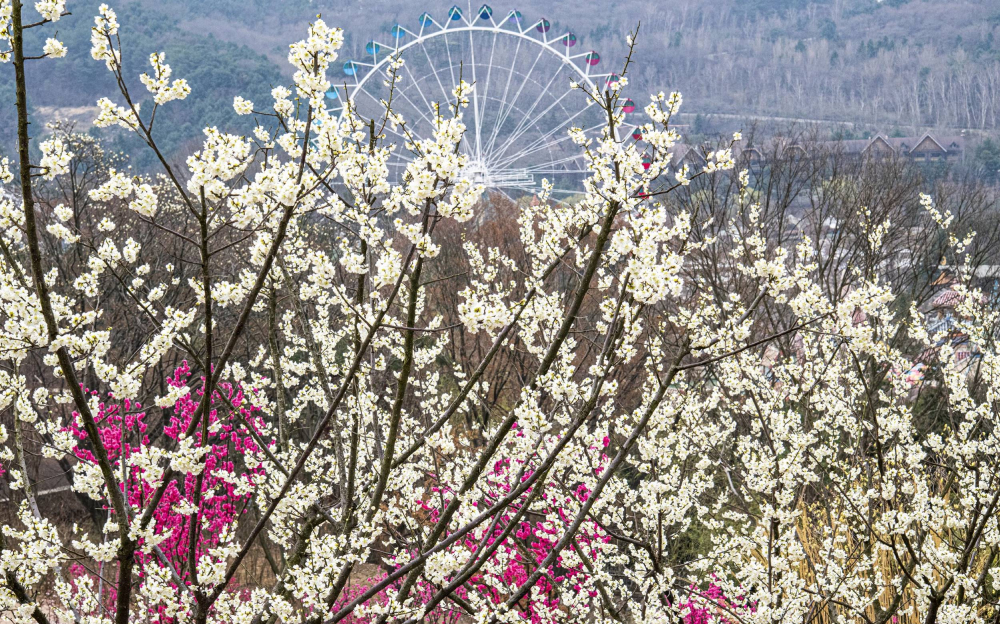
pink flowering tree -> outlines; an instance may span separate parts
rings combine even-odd
[[[249,469],[245,458],[260,450],[258,430],[262,427],[259,411],[241,388],[222,383],[208,403],[208,413],[189,441],[203,461],[202,468],[166,485],[154,506],[147,502],[157,494],[158,483],[150,479],[150,472],[142,467],[152,449],[147,413],[139,403],[126,399],[118,401],[111,395],[99,402],[96,422],[101,441],[110,461],[133,467],[123,481],[128,502],[136,509],[152,508],[153,530],[148,537],[139,539],[138,575],[162,578],[178,595],[197,584],[197,564],[223,543],[240,514],[246,513],[250,496],[264,469],[259,465]],[[173,405],[158,410],[162,434],[173,444],[184,444],[184,436],[198,407],[202,390],[189,390],[191,371],[186,361],[166,380],[171,396],[178,395]],[[77,458],[94,468],[97,464],[78,414],[74,413],[69,429],[81,443],[73,449]],[[73,569],[72,583],[88,575],[88,570],[79,565]],[[115,587],[108,586],[105,606],[114,605],[116,598]],[[109,507],[108,523],[122,523]],[[162,604],[156,611],[170,621]],[[94,578],[88,578],[88,586],[93,586]]]

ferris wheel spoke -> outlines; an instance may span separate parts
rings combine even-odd
[[[569,156],[537,165],[524,168],[519,170],[529,173],[537,173],[544,172],[544,168],[557,166],[566,163],[578,162],[586,159],[584,154],[576,154],[578,155]],[[558,171],[568,173],[584,171],[584,169],[574,170],[561,169]]]
[[[572,139],[573,138],[568,135],[555,140],[535,147],[536,148],[522,150],[513,156],[507,158],[501,166],[509,164],[517,160],[546,149],[552,148]],[[604,123],[600,123],[582,131],[586,134],[604,127]]]
[[[484,91],[482,101],[480,108],[477,126],[481,126],[482,120],[485,113],[485,107],[488,100],[495,52],[497,40],[498,32],[494,30],[489,60],[487,67],[487,74],[484,87]],[[480,131],[477,127],[477,132],[481,132]]]
[[[472,90],[473,102],[472,100],[474,121],[475,158],[479,159],[481,155],[480,122],[480,112],[478,92],[479,86],[477,80],[476,68],[475,45],[473,39],[473,30],[468,30],[469,38],[472,72]]]
[[[556,169],[552,170],[544,170],[536,172],[533,172],[533,175],[546,176],[560,176],[569,175],[578,176],[586,172],[570,171],[566,171]]]
[[[563,168],[559,167],[560,164],[571,165],[582,159],[575,157],[570,158],[566,158],[539,165],[534,168],[520,169],[512,169],[510,171],[533,176],[543,174],[563,174],[582,175],[587,174],[589,170],[580,166],[573,168]]]
[[[500,149],[495,152],[499,158],[523,133],[534,122],[532,115],[541,101],[541,97],[534,100],[528,110],[519,120],[517,125]],[[547,94],[554,81],[562,71],[565,65],[561,64],[559,68],[553,74],[542,90],[542,94]],[[538,119],[543,117],[567,95],[571,90],[564,93],[545,109]]]
[[[487,147],[487,153],[491,152],[496,139],[499,129],[502,128],[507,118],[516,105],[518,99],[528,81],[529,77],[536,67],[544,52],[548,49],[546,45],[539,48],[539,52],[528,71],[524,76],[518,90],[503,113],[502,118],[497,127],[497,131],[491,136],[491,140]],[[514,71],[513,65],[510,72]]]
[[[542,169],[538,170],[533,170],[525,172],[531,175],[571,175],[578,176],[588,174],[589,172],[585,170],[575,170],[553,169]]]
[[[397,94],[403,98],[417,113],[419,116],[433,128],[434,126],[433,122],[426,115],[418,104],[413,102],[407,94],[406,94],[404,89],[398,89]],[[421,91],[421,98],[425,100]],[[426,110],[430,110],[429,104]]]
[[[507,97],[517,62],[522,41],[519,37],[515,50],[514,57],[508,70],[508,74],[503,95],[500,102],[496,117],[494,121],[494,125],[488,145],[487,150],[491,147],[499,131],[501,120],[503,107],[503,103],[507,101]]]
[[[545,48],[541,48],[538,53],[527,73],[522,76],[521,84],[511,100],[503,111],[495,132],[491,137],[487,150],[490,154],[493,152],[495,143],[498,137],[499,131],[505,124],[511,112],[517,108],[517,102],[526,85],[528,84],[530,77],[542,56]],[[515,69],[511,67],[511,73]],[[520,119],[523,119],[523,114]],[[501,102],[501,109],[503,108]]]
[[[425,110],[429,113],[433,111],[434,108],[423,92],[418,82],[410,71],[407,65],[404,64],[404,69],[418,93],[425,106]],[[429,123],[433,126],[433,123],[424,115],[420,115]]]
[[[446,106],[449,99],[449,92],[445,88],[440,79],[439,70],[437,70],[436,66],[431,59],[430,55],[423,43],[421,41],[420,46],[428,62],[430,70],[439,86],[443,95],[443,100],[438,103]]]
[[[448,62],[448,67],[451,77],[451,87],[454,88],[458,84],[454,72],[454,63],[451,55],[450,42],[446,33],[444,36],[445,46],[447,52]],[[445,104],[446,104],[451,100],[446,93]]]
[[[539,148],[544,148],[557,143],[548,143],[551,137],[571,123],[581,114],[587,110],[582,109],[565,120],[557,126],[549,130],[530,144],[519,150],[515,154],[508,156],[499,162],[499,166],[504,166],[510,162],[522,157],[527,154],[534,153]]]
[[[586,135],[598,130],[602,129],[606,126],[606,122],[603,121],[587,128],[582,129],[582,132]],[[572,137],[567,134],[567,135],[553,141],[548,145],[553,146],[558,145],[567,141],[571,141]]]
[[[555,141],[549,142],[550,138],[569,124],[587,109],[583,109],[572,116],[557,126],[549,130],[542,136],[523,148],[499,161],[496,166],[506,166],[520,158],[551,146],[559,144],[562,141]]]
[[[535,121],[531,116],[537,106],[533,105],[524,115],[518,125],[500,148],[493,153],[494,159],[499,159],[513,145],[516,140],[528,130]],[[534,142],[536,143],[543,142],[552,134],[584,112],[589,108],[585,106],[567,120],[552,130],[545,136],[541,137]],[[572,87],[549,105],[537,118],[542,119],[568,95],[572,93]]]

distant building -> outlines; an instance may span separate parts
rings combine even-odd
[[[951,161],[959,159],[964,153],[966,138],[960,135],[950,136],[925,134],[918,137],[889,137],[885,135],[877,135],[869,139],[857,141],[837,141],[825,143],[833,147],[839,146],[846,152],[867,156],[886,155],[893,154],[919,161]]]
[[[752,164],[759,163],[771,159],[792,159],[801,158],[811,153],[840,153],[858,157],[899,156],[919,162],[953,162],[961,159],[966,149],[967,139],[964,135],[934,135],[926,133],[921,136],[901,137],[892,137],[882,134],[866,139],[812,142],[794,140],[780,137],[768,139],[755,145],[738,144],[733,147],[734,158]],[[708,147],[697,148],[682,144],[675,147],[672,165],[677,166],[685,162],[694,164],[699,160],[704,161],[700,153]]]

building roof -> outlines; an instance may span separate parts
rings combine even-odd
[[[889,137],[885,135],[878,135],[867,140],[867,145],[860,149],[860,154],[872,149],[891,150],[897,154],[912,156],[931,152],[945,154],[959,153],[965,149],[965,136],[937,136],[926,133],[920,136],[898,137]],[[850,141],[852,148],[857,149],[858,141]]]

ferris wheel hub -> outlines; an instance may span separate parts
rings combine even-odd
[[[515,188],[522,189],[534,186],[535,182],[534,175],[522,169],[507,169],[500,171],[492,171],[482,160],[474,159],[465,166],[460,173],[461,178],[475,184],[481,184],[487,188]]]

